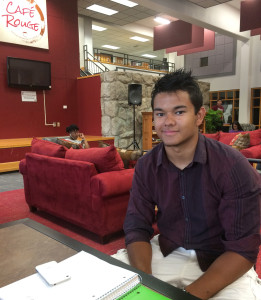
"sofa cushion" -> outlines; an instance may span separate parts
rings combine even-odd
[[[132,168],[133,165],[134,167],[136,163],[139,158],[143,155],[142,150],[129,150],[120,148],[116,148],[124,164],[125,169]]]
[[[238,132],[233,133],[229,133],[220,131],[220,134],[219,141],[225,144],[229,145],[230,143],[233,139],[238,133]]]
[[[261,145],[255,145],[257,146],[253,146],[246,149],[244,149],[240,151],[245,157],[250,158],[254,158],[261,159]]]
[[[98,172],[103,173],[101,172],[115,171],[124,169],[123,161],[122,160],[115,147],[113,145],[108,147],[102,148],[95,148],[81,149],[77,150],[72,148],[67,151],[65,157],[67,159],[77,160],[90,162],[94,164]]]
[[[250,147],[255,146],[261,144],[261,129],[257,129],[259,130],[249,131],[246,132],[249,133],[250,137],[250,145],[249,145]]]
[[[249,147],[251,147],[257,145],[261,143],[261,129],[257,129],[259,130],[249,131],[244,131],[244,133],[249,133],[250,137],[250,142]],[[219,141],[225,144],[229,145],[233,138],[238,134],[237,132],[233,133],[220,132],[220,136]]]
[[[52,142],[40,139],[34,138],[33,139],[31,145],[31,152],[36,154],[49,156],[54,157],[64,158],[67,149],[63,146]]]
[[[75,149],[79,149],[82,148],[79,144],[71,142],[67,140],[59,138],[57,138],[57,143],[60,145],[62,145],[69,149],[71,148]]]
[[[218,141],[219,140],[219,136],[220,136],[219,132],[215,133],[208,133],[210,134],[205,133],[203,134],[204,136]]]
[[[230,145],[234,148],[238,150],[241,150],[249,147],[250,141],[250,137],[249,133],[239,133],[233,138],[229,145]]]
[[[124,167],[125,169],[132,168],[134,167],[137,161],[143,154],[142,150],[131,150],[120,148],[116,147],[118,148],[116,148],[124,164]],[[111,145],[102,141],[99,141],[99,147],[107,147]]]

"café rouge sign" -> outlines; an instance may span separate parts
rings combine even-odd
[[[1,16],[2,22],[1,22],[4,27],[12,32],[17,36],[29,41],[33,41],[38,40],[44,35],[46,26],[46,18],[40,5],[36,1],[32,0],[2,0]],[[40,4],[46,1],[38,0]]]

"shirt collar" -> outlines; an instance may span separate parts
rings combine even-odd
[[[198,142],[197,144],[194,156],[192,163],[198,162],[197,163],[205,164],[207,160],[207,156],[205,142],[205,138],[200,132],[199,134]],[[162,143],[160,143],[158,147],[159,147],[158,155],[157,160],[157,167],[159,167],[161,165],[165,166],[170,163],[169,162],[165,151],[164,144]]]

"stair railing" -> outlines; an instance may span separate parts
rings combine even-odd
[[[84,54],[84,63],[85,73],[87,73],[89,75],[99,74],[105,72],[109,71],[109,69],[96,58],[91,54],[87,51],[87,45],[85,45],[83,46]]]

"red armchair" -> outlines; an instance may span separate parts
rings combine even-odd
[[[28,153],[25,158],[20,163],[20,172],[22,173],[24,181],[24,188],[26,201],[32,211],[39,209],[79,226],[95,234],[99,237],[99,242],[106,243],[111,235],[122,230],[123,223],[127,208],[134,169],[124,169],[122,161],[119,161],[119,156],[114,146],[103,148],[95,148],[79,150],[68,150],[64,149],[65,157],[61,157],[63,146],[57,145],[50,142],[42,141],[39,143],[50,143],[59,148],[59,157],[54,157],[54,151],[53,150],[50,157],[48,151],[41,145],[37,147],[32,146],[32,152],[39,152],[37,153]],[[117,157],[112,165],[112,154]],[[96,166],[93,162],[83,161],[89,159],[90,161],[96,159]],[[111,168],[113,171],[106,170],[106,166]],[[93,155],[96,153],[100,154],[103,153],[103,156]],[[98,173],[98,168],[103,172]],[[40,153],[44,151],[47,155]],[[48,148],[53,146],[48,144]]]

